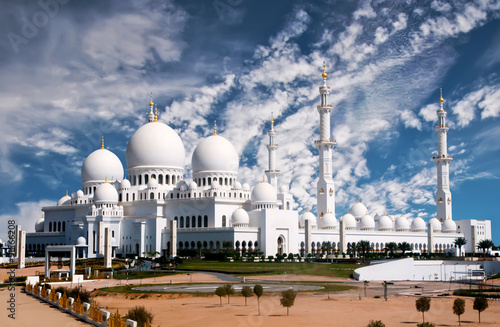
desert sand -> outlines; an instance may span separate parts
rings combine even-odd
[[[180,295],[164,294],[115,294],[96,290],[96,299],[101,307],[106,307],[111,312],[118,310],[123,315],[129,308],[139,305],[143,305],[154,313],[153,326],[308,326],[365,326],[372,319],[381,320],[388,326],[413,326],[422,321],[422,314],[415,310],[415,296],[391,295],[388,300],[372,297],[380,294],[380,289],[369,288],[367,297],[362,297],[362,287],[354,290],[331,294],[330,301],[325,292],[306,292],[298,294],[294,305],[290,310],[290,316],[286,316],[286,309],[280,305],[280,294],[264,294],[260,301],[261,316],[257,316],[257,297],[248,298],[248,306],[244,306],[244,298],[238,295],[231,297],[231,303],[227,304],[227,298],[223,298],[223,306],[219,307],[219,298],[213,295],[198,296],[185,294]],[[17,319],[14,323],[8,319],[6,310],[0,316],[0,326],[83,326],[84,324],[64,313],[18,291]],[[458,326],[457,316],[453,315],[452,308],[454,297],[432,297],[430,311],[425,314],[426,321],[430,321],[439,326]],[[481,314],[482,323],[479,325],[477,311],[472,310],[472,299],[466,299],[466,311],[462,318],[462,326],[500,326],[500,302],[490,302],[489,308]],[[201,273],[195,273],[190,275],[185,274],[144,279],[142,283],[184,283],[211,283],[219,281],[213,276]],[[264,280],[297,281],[349,281],[347,279],[297,275],[288,275],[247,277],[247,280],[257,279]],[[99,282],[83,283],[84,288],[91,289],[120,284],[117,280],[104,280]],[[0,302],[5,303],[9,293],[4,288],[0,293]],[[446,289],[448,284],[437,285]],[[140,280],[133,280],[133,284],[139,284]]]

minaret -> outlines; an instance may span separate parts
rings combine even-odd
[[[442,91],[441,89],[439,103],[440,101],[440,108],[437,112],[438,120],[438,126],[436,126],[436,131],[438,135],[438,155],[433,159],[437,167],[437,182],[436,201],[437,219],[441,220],[452,219],[452,205],[451,194],[449,184],[449,165],[452,159],[452,157],[447,154],[447,133],[449,128],[446,124],[446,112],[443,108],[443,104],[444,100],[442,96]]]
[[[271,129],[268,133],[269,137],[269,143],[267,146],[269,154],[269,161],[268,168],[265,172],[267,180],[275,189],[278,193],[278,178],[280,171],[276,169],[276,153],[278,146],[275,141],[276,132],[274,129],[274,124],[273,115],[271,115]]]
[[[332,110],[332,106],[328,104],[328,97],[330,92],[330,88],[326,83],[327,75],[324,63],[323,67],[324,69],[322,74],[323,84],[319,89],[321,97],[321,104],[317,106],[320,117],[320,140],[315,141],[315,144],[318,149],[319,155],[319,178],[317,186],[317,210],[318,218],[329,212],[333,213],[335,216],[335,189],[332,174],[333,176],[332,165],[332,156],[333,148],[337,141],[330,139],[330,117]]]
[[[153,122],[155,119],[155,115],[153,111],[154,105],[152,93],[151,94],[151,99],[149,104],[150,106],[150,113],[147,114],[148,123],[149,122]]]

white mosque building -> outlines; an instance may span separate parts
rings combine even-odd
[[[215,125],[213,134],[200,142],[191,157],[192,177],[184,176],[185,152],[182,140],[172,128],[158,120],[152,97],[146,123],[133,134],[126,149],[127,179],[124,179],[124,167],[117,156],[103,146],[86,157],[81,169],[82,189],[60,198],[56,206],[41,208],[46,216],[37,221],[34,233],[28,233],[26,239],[26,252],[44,251],[46,245],[76,245],[80,257],[98,257],[104,255],[104,235],[106,229],[111,231],[113,256],[145,256],[156,252],[167,256],[171,249],[196,249],[198,240],[206,250],[219,251],[226,240],[232,242],[235,248],[242,251],[261,250],[266,256],[278,253],[299,253],[303,256],[318,251],[324,241],[331,242],[336,252],[346,252],[349,243],[368,240],[375,251],[382,251],[388,242],[407,242],[415,252],[443,252],[454,247],[455,238],[463,237],[467,238],[466,251],[472,253],[481,239],[491,239],[491,222],[487,220],[469,220],[453,221],[452,216],[452,201],[449,183],[449,167],[452,157],[447,154],[447,127],[442,95],[438,112],[439,124],[436,128],[438,136],[438,155],[433,158],[437,166],[437,217],[425,222],[420,216],[410,220],[403,215],[370,215],[368,209],[359,201],[352,206],[349,213],[337,219],[335,215],[335,188],[333,180],[332,153],[336,142],[330,139],[330,116],[333,109],[328,103],[330,88],[327,84],[327,73],[323,71],[323,83],[319,88],[321,100],[317,107],[320,117],[320,140],[315,141],[319,154],[319,178],[317,186],[317,216],[309,211],[300,215],[293,207],[293,197],[285,186],[278,187],[279,172],[276,161],[277,146],[273,120],[269,133],[269,166],[265,173],[267,179],[252,187],[238,179],[239,155],[230,141],[218,134]],[[173,247],[171,243],[171,220],[177,221],[177,238]]]

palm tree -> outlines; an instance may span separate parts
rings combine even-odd
[[[457,246],[459,250],[459,254],[461,257],[462,253],[462,248],[465,244],[466,246],[467,240],[463,237],[458,237],[454,242],[456,248]]]
[[[371,248],[370,242],[366,240],[360,240],[356,245],[357,248],[360,253],[361,251],[361,253],[363,257],[363,263],[365,259],[365,257],[366,252],[368,252]]]
[[[403,258],[404,256],[406,251],[410,251],[411,249],[411,245],[409,243],[405,242],[402,242],[398,244],[398,248],[402,251]]]
[[[325,252],[327,253],[325,254],[330,254],[331,249],[332,247],[332,243],[329,241],[324,241],[322,244],[322,251]]]
[[[488,249],[492,248],[494,245],[493,241],[490,239],[484,239],[486,240],[481,240],[478,244],[478,248],[482,249],[484,254],[484,257],[486,257],[486,253]]]
[[[386,243],[386,247],[385,245],[386,250],[390,252],[390,256],[393,257],[394,253],[394,251],[396,251],[398,247],[398,245],[394,242],[393,242]]]
[[[231,241],[223,241],[223,247],[227,253],[228,252],[233,248],[233,242]]]

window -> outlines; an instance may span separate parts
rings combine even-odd
[[[60,232],[61,230],[61,222],[58,222],[58,226],[57,231]]]
[[[180,223],[179,226],[180,224],[179,228],[184,228],[184,218],[182,215],[180,218]]]
[[[52,222],[49,222],[49,232],[52,232]]]
[[[115,235],[114,230],[112,230],[112,237],[116,236]]]
[[[149,176],[147,173],[144,178],[144,183],[147,184],[149,180]]]
[[[163,175],[160,174],[158,177],[158,182],[159,184],[163,184]]]
[[[190,218],[188,217],[186,217],[186,228],[189,228],[190,226]]]
[[[224,214],[222,217],[222,227],[226,227],[226,217]]]
[[[65,232],[65,223],[63,220],[62,227],[62,231]]]
[[[142,185],[142,175],[139,175],[138,177],[138,181],[139,185]]]
[[[206,214],[204,217],[204,227],[208,227],[208,217]]]
[[[196,227],[196,217],[194,216],[192,216],[192,220],[191,227],[194,228]]]
[[[200,216],[198,216],[198,222],[197,227],[202,227],[202,217]]]
[[[166,175],[165,180],[166,178],[165,182],[167,185],[170,184],[170,175]]]
[[[150,194],[150,199],[153,200],[154,198],[154,194],[152,191]]]

